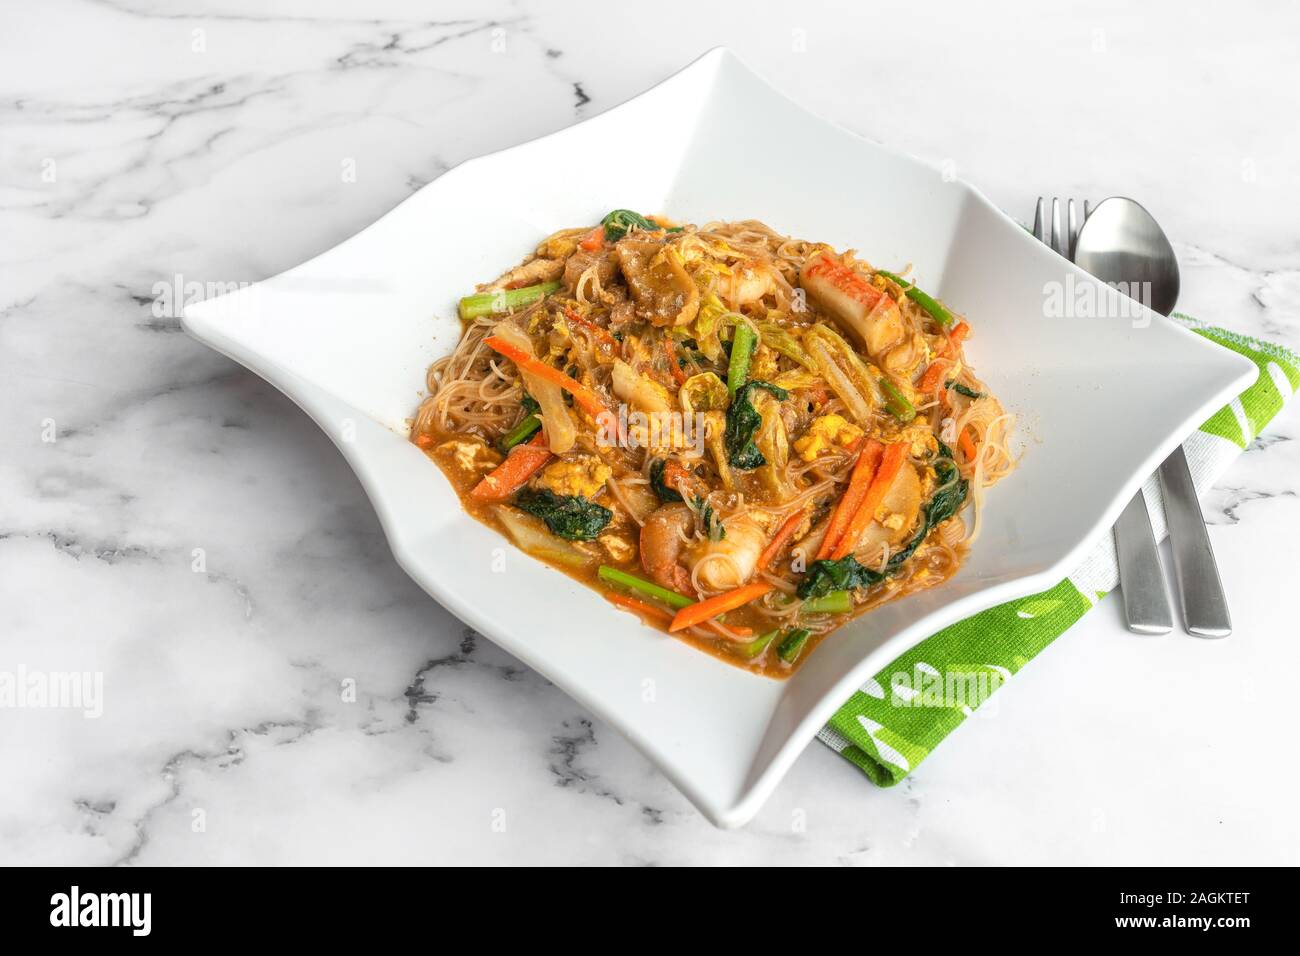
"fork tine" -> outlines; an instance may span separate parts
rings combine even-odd
[[[1033,230],[1033,234],[1036,239],[1045,243],[1047,242],[1047,238],[1044,226],[1044,221],[1045,203],[1043,197],[1038,197],[1036,206]]]
[[[1062,227],[1061,204],[1058,198],[1053,197],[1052,202],[1050,247],[1059,254],[1068,258],[1068,253]]]
[[[1077,221],[1075,200],[1071,197],[1067,203],[1067,258],[1073,261],[1078,236],[1079,226]]]
[[[1091,215],[1092,209],[1092,205],[1090,200],[1084,200],[1084,221],[1086,222],[1087,218]]]

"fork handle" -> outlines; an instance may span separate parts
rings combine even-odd
[[[1180,445],[1162,464],[1158,473],[1163,495],[1178,589],[1183,611],[1184,625],[1189,634],[1206,638],[1222,638],[1231,634],[1231,622],[1226,599],[1204,519],[1185,454]]]
[[[1150,519],[1142,491],[1139,489],[1121,514],[1114,527],[1122,600],[1129,629],[1139,634],[1165,634],[1173,629],[1172,612],[1166,591],[1162,568]]]

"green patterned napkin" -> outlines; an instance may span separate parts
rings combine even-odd
[[[898,783],[999,686],[1063,633],[1119,582],[1113,540],[1109,534],[1083,564],[1065,580],[1045,592],[999,605],[948,627],[906,652],[855,692],[818,734],[819,739],[859,767],[876,785],[888,786]],[[1254,361],[1262,374],[1239,398],[1214,414],[1183,444],[1196,486],[1201,493],[1211,486],[1300,386],[1300,358],[1286,348],[1209,326],[1177,312],[1174,317],[1201,335]],[[1158,540],[1166,531],[1158,483],[1154,477],[1143,488]]]

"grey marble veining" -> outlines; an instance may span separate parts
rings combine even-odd
[[[649,864],[702,863],[1295,862],[1300,838],[1290,807],[1297,780],[1289,689],[1279,682],[1300,664],[1288,595],[1300,557],[1300,425],[1292,408],[1253,444],[1205,502],[1238,630],[1229,642],[1133,638],[1108,600],[993,699],[900,787],[879,791],[827,749],[812,745],[756,820],[742,832],[716,832],[630,747],[563,694],[436,606],[394,565],[362,489],[323,434],[271,387],[185,336],[161,291],[180,282],[256,282],[339,242],[460,161],[549,132],[611,107],[722,42],[805,106],[857,132],[951,167],[1012,213],[1028,216],[1036,195],[1134,195],[1167,226],[1184,264],[1183,310],[1236,329],[1300,345],[1300,257],[1293,217],[1300,198],[1300,129],[1293,120],[1300,68],[1290,46],[1300,15],[1260,2],[1236,8],[1252,29],[1224,31],[1220,19],[1169,1],[1054,11],[1006,2],[923,11],[897,2],[855,12],[824,4],[566,3],[231,0],[55,0],[6,6],[0,21],[0,668],[103,673],[103,716],[90,720],[74,709],[0,709],[0,861],[58,863],[559,862]]]

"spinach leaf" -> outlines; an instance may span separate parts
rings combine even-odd
[[[811,635],[809,630],[800,628],[790,630],[778,648],[778,656],[784,663],[792,664],[799,656]]]
[[[934,464],[939,489],[923,509],[924,520],[921,527],[911,541],[901,550],[891,555],[885,566],[886,575],[894,573],[907,561],[934,527],[956,514],[964,502],[968,493],[969,482],[960,478],[958,469],[950,458],[941,458]]]
[[[724,444],[731,466],[740,469],[751,469],[763,466],[767,461],[754,443],[753,436],[761,425],[761,416],[752,404],[750,397],[755,389],[760,389],[768,392],[780,401],[786,400],[790,394],[784,389],[764,381],[752,380],[738,386],[727,413],[724,434]]]
[[[608,241],[617,241],[625,237],[628,231],[633,227],[648,231],[656,231],[665,228],[633,211],[624,209],[616,209],[609,213],[601,222],[605,230],[605,236]],[[678,232],[682,231],[679,226],[665,229],[669,232]]]
[[[939,489],[932,498],[927,508],[927,524],[932,527],[955,515],[965,501],[969,490],[969,482],[961,478],[957,467],[950,457],[939,459],[935,466]]]
[[[658,458],[651,463],[649,474],[651,487],[661,502],[666,503],[684,501],[682,495],[676,490],[667,486],[664,481],[664,474],[666,463],[666,459]]]
[[[725,538],[727,531],[712,506],[707,503],[703,497],[696,497],[695,502],[700,514],[701,521],[705,528],[707,537],[712,541],[719,541]]]
[[[805,578],[796,591],[799,597],[805,599],[821,597],[833,591],[867,588],[884,580],[885,575],[861,565],[852,554],[838,560],[823,559],[813,562],[809,567]]]
[[[978,399],[986,397],[984,393],[974,390],[962,383],[952,380],[948,380],[945,384],[946,387],[952,389],[958,393],[972,399]]]
[[[612,511],[580,496],[560,496],[546,488],[534,491],[525,490],[516,497],[515,503],[520,509],[544,521],[551,532],[559,537],[571,540],[593,540],[612,520]]]
[[[819,597],[836,590],[866,588],[879,583],[898,571],[914,553],[934,527],[955,515],[960,509],[968,494],[969,482],[961,478],[957,467],[949,456],[938,458],[935,467],[939,489],[922,509],[923,519],[922,526],[906,546],[889,557],[882,573],[862,566],[851,554],[837,561],[823,560],[813,562],[798,589],[798,596],[805,599]],[[940,443],[940,447],[946,451],[947,447]]]

